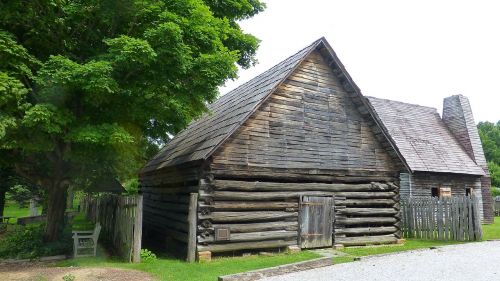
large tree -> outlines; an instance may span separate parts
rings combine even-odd
[[[238,63],[243,69],[255,63],[254,57],[258,42],[255,37],[242,31],[236,22],[252,16],[263,10],[264,6],[259,0],[233,0],[229,1],[207,0],[33,0],[29,1],[1,1],[0,7],[0,160],[14,166],[17,173],[45,189],[48,195],[47,223],[45,237],[49,242],[58,239],[63,221],[66,189],[77,179],[82,182],[106,175],[135,174],[146,158],[145,151],[159,140],[164,142],[205,110],[206,103],[214,100],[218,94],[218,87],[228,79],[236,77]]]

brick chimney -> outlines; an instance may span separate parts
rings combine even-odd
[[[454,95],[444,99],[443,108],[443,114],[442,119],[449,129],[471,158],[479,166],[484,170],[485,174],[481,179],[481,186],[483,207],[484,223],[493,223],[493,200],[491,194],[491,180],[478,131],[472,112],[468,98],[462,95]]]

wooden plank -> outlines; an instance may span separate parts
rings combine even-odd
[[[384,225],[393,224],[397,222],[397,219],[393,217],[365,217],[355,218],[357,217],[349,218],[345,217],[343,218],[338,218],[337,222],[344,225],[348,226],[359,225],[369,224],[378,225]]]
[[[300,244],[301,248],[314,248],[330,246],[332,245],[332,219],[333,197],[324,197],[302,196],[300,203]]]
[[[190,196],[189,208],[188,219],[188,226],[189,224],[188,232],[187,255],[187,259],[186,257],[187,262],[194,262],[196,258],[197,231],[197,219],[198,193],[191,193]]]
[[[136,199],[136,203],[135,217],[133,231],[133,255],[132,262],[137,263],[141,262],[141,243],[142,239],[143,211],[143,196],[141,195],[137,195]]]
[[[206,220],[208,219],[214,222],[242,222],[273,221],[289,218],[297,217],[299,213],[295,212],[273,211],[256,211],[252,212],[214,212],[208,215],[198,215],[199,220]]]
[[[240,223],[232,224],[214,224],[209,228],[205,228],[201,226],[199,228],[199,232],[205,232],[212,233],[215,227],[225,228],[229,228],[231,233],[256,232],[264,231],[281,230],[298,231],[298,221],[276,221],[274,222],[248,223],[238,224]]]
[[[227,210],[225,211],[233,210],[231,211],[238,210],[283,210],[291,208],[298,208],[298,202],[293,202],[271,201],[261,201],[263,202],[255,201],[216,201],[211,205],[207,205],[201,204],[199,208],[208,208],[212,209],[216,211]]]
[[[348,237],[338,238],[336,239],[336,243],[345,245],[346,246],[355,246],[372,245],[387,244],[396,243],[397,239],[394,234],[392,234],[388,235],[369,236],[359,237]]]
[[[398,228],[394,226],[381,226],[379,227],[365,227],[345,228],[336,230],[336,234],[344,234],[352,236],[354,235],[359,236],[373,235],[388,234],[393,234],[397,232]]]
[[[262,241],[269,240],[297,238],[297,231],[276,230],[276,231],[249,232],[239,233],[231,233],[229,242],[233,243],[234,242],[257,241]],[[229,241],[216,241],[214,235],[210,235],[202,238],[202,236],[198,237],[198,243],[226,243]]]
[[[212,184],[216,190],[250,191],[302,191],[306,190],[315,191],[351,191],[349,192],[358,191],[391,191],[395,189],[395,186],[379,183],[356,184],[336,183],[332,184],[320,183],[286,183],[270,182],[248,181],[222,180],[217,178]]]
[[[291,245],[297,245],[297,240],[271,240],[269,241],[258,241],[244,242],[221,244],[198,245],[197,249],[199,253],[202,251],[219,252],[223,252],[239,250],[263,249],[268,248],[276,248],[285,247]]]
[[[343,214],[351,216],[393,216],[399,212],[393,208],[346,208],[342,210],[337,211],[341,214]]]

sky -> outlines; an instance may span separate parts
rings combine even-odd
[[[324,35],[350,74],[365,96],[372,96],[435,107],[441,115],[443,98],[460,93],[469,98],[476,122],[483,121],[498,122],[500,118],[500,1],[487,1],[483,0],[467,1],[428,0],[411,1],[311,0],[264,0],[267,6],[266,10],[250,19],[240,22],[242,29],[262,40],[257,53],[258,64],[246,70],[239,69],[239,79],[227,82],[219,91],[224,94],[256,76]]]

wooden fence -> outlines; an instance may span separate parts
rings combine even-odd
[[[130,262],[140,262],[140,256],[142,233],[142,214],[143,200],[142,195],[126,196],[108,194],[98,197],[87,197],[83,199],[83,210],[89,219],[95,223],[99,222],[102,227],[100,238],[108,242],[116,253]]]
[[[409,238],[432,239],[442,240],[473,241],[482,239],[482,232],[481,223],[479,215],[479,203],[476,197],[461,196],[440,198],[436,197],[418,198],[401,198],[401,213],[403,226],[402,229],[404,237]]]

